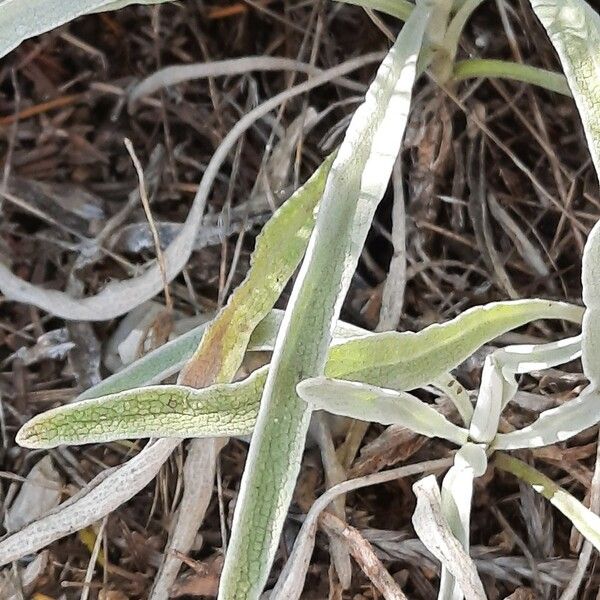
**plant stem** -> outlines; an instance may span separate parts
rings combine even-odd
[[[404,21],[406,21],[416,6],[411,2],[407,0],[338,0],[338,1],[370,9],[379,11]]]
[[[494,465],[498,468],[512,474],[532,486],[534,490],[546,498],[563,514],[568,518],[576,529],[600,551],[600,517],[588,509],[578,500],[546,476],[524,462],[507,454],[499,452],[495,456]]]
[[[455,63],[453,77],[457,81],[471,78],[494,77],[509,79],[529,83],[566,96],[572,95],[564,75],[533,66],[508,61],[493,59],[468,59]]]

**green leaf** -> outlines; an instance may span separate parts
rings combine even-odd
[[[584,313],[582,307],[560,302],[534,299],[493,303],[469,309],[449,322],[432,325],[419,332],[387,332],[367,337],[334,347],[330,351],[326,372],[328,376],[364,382],[384,387],[401,390],[415,389],[428,383],[452,369],[472,355],[476,349],[503,333],[537,319],[563,319],[580,324]]]
[[[324,190],[326,181],[335,157],[335,152],[325,160],[312,176],[276,213],[267,223],[257,239],[248,274],[242,284],[238,286],[218,316],[208,327],[196,351],[185,367],[181,375],[187,385],[199,388],[211,373],[214,382],[229,382],[235,375],[241,363],[247,346],[253,332],[259,323],[271,309],[301,261],[315,223],[316,209]]]
[[[379,11],[392,16],[402,21],[406,21],[408,19],[415,7],[413,3],[408,0],[338,0],[341,2]]]
[[[488,78],[492,77],[503,78],[530,84],[568,96],[572,96],[570,88],[564,75],[526,64],[494,59],[466,59],[455,63],[452,76],[454,80],[458,81],[471,78]]]
[[[392,382],[398,390],[405,391],[424,386],[444,376],[479,348],[501,334],[539,318],[561,318],[580,321],[583,310],[578,306],[541,300],[492,303],[471,309],[447,323],[432,325],[418,333],[408,332],[389,332],[372,334],[339,321],[334,331],[334,345],[330,350],[324,373],[330,377],[358,380],[364,379],[369,384],[390,388]],[[66,443],[76,444],[127,437],[116,417],[111,425],[107,420],[96,438],[89,429],[82,425],[94,419],[87,411],[97,409],[105,400],[118,414],[117,403],[134,399],[138,393],[146,395],[145,388],[131,390],[127,395],[117,394],[131,385],[145,384],[156,368],[164,376],[168,360],[173,365],[179,364],[192,353],[202,327],[177,344],[177,340],[150,354],[122,372],[108,379],[84,394],[89,399],[101,393],[112,394],[98,399],[97,405],[78,402],[41,414],[23,426],[18,439],[24,442],[30,437],[28,430],[32,423],[36,423],[36,447],[51,447]],[[220,386],[217,391],[226,405],[234,402],[237,394],[243,394],[249,411],[257,409],[267,376],[268,366],[256,371],[255,380]],[[250,349],[264,349],[272,346],[282,315],[280,311],[272,311],[259,325],[251,337]],[[202,415],[202,400],[212,406],[214,386],[194,391],[197,411]],[[74,422],[64,433],[55,420],[60,418],[62,411],[67,411]],[[133,437],[147,437],[151,435],[141,423]],[[179,436],[193,435],[183,422]],[[383,352],[379,350],[382,345],[372,342],[379,339],[384,343]],[[361,355],[363,368],[356,371]],[[194,435],[204,435],[200,429]]]
[[[519,460],[503,453],[496,453],[494,460],[495,466],[516,476],[533,487],[533,489],[547,499],[564,515],[569,519],[576,529],[600,551],[600,517],[588,509],[580,502],[570,494],[534,468]]]
[[[375,210],[385,191],[402,139],[408,116],[417,60],[430,10],[421,3],[413,11],[406,25],[380,67],[363,103],[357,110],[349,126],[329,176],[308,250],[293,291],[276,344],[272,365],[265,388],[235,511],[231,538],[221,578],[219,598],[225,600],[258,598],[263,590],[277,549],[279,538],[300,465],[310,414],[306,404],[297,397],[295,387],[303,378],[323,372],[333,329],[364,243]]]
[[[201,390],[177,385],[150,386],[93,399],[86,400],[48,411],[33,418],[18,432],[16,440],[21,446],[32,448],[46,448],[64,444],[80,444],[149,437],[217,437],[249,434],[253,431],[259,404],[258,400],[264,381],[260,372],[255,372],[243,382],[225,385],[217,384]]]
[[[4,0],[0,5],[0,59],[25,40],[56,28],[76,18],[90,13],[121,8],[130,4],[152,4],[169,0],[25,0]]]
[[[469,431],[453,424],[431,406],[406,392],[398,392],[362,383],[318,377],[302,381],[297,387],[298,395],[315,410],[320,409],[334,414],[387,425],[400,424],[419,434],[429,437],[437,437],[444,438],[458,445],[466,444]]]

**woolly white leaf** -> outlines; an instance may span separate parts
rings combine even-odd
[[[337,415],[346,416],[365,421],[371,421],[383,424],[400,424],[422,435],[430,437],[441,437],[460,445],[467,441],[468,431],[453,424],[432,407],[414,396],[405,392],[399,392],[362,383],[320,377],[302,381],[297,387],[298,395],[311,405],[313,409],[321,409]]]
[[[459,541],[453,534],[443,513],[441,495],[435,476],[431,475],[413,484],[413,490],[417,498],[417,505],[412,519],[415,530],[421,540],[427,548],[442,564],[456,580],[467,600],[486,600],[486,595],[474,563]]]

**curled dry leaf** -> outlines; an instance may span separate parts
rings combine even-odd
[[[45,456],[31,469],[17,496],[6,513],[4,523],[6,530],[11,533],[17,530],[53,509],[59,504],[62,493],[63,482],[61,476],[54,467],[51,456]]]

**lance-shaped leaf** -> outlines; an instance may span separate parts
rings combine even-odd
[[[600,173],[600,104],[597,99],[600,95],[600,16],[585,0],[529,0],[534,11],[546,30],[558,54],[582,120],[590,151],[597,173]]]
[[[243,353],[231,353],[230,348],[243,344],[244,350],[261,318],[270,311],[302,259],[314,226],[317,209],[336,153],[326,159],[309,180],[277,212],[274,218],[267,223],[257,239],[256,247],[252,256],[249,274],[237,288],[227,304],[219,313],[219,318],[208,327],[196,351],[185,367],[181,375],[187,385],[199,387],[206,381],[206,374],[218,370],[220,374],[215,373],[215,381],[231,381],[240,365]]]
[[[530,0],[532,7],[546,30],[557,52],[580,114],[590,153],[599,178],[600,174],[600,74],[600,15],[588,4],[583,0]],[[584,371],[594,385],[600,385],[600,313],[596,314],[596,309],[600,309],[600,223],[593,228],[584,250],[582,275],[584,303],[588,309],[583,326],[582,357]]]
[[[407,120],[417,62],[430,9],[423,3],[417,6],[382,64],[361,105],[351,121],[329,176],[310,243],[290,300],[274,352],[272,367],[266,384],[235,511],[231,537],[220,582],[219,599],[224,600],[259,598],[267,580],[299,470],[310,414],[306,404],[297,397],[295,387],[303,378],[323,373],[334,325],[337,320],[376,208],[384,193],[400,146]]]
[[[5,0],[0,3],[0,59],[25,40],[56,28],[76,18],[90,13],[121,8],[130,4],[154,4],[168,0],[23,0]]]
[[[433,325],[417,333],[410,332],[373,334],[339,321],[334,330],[333,346],[325,367],[325,374],[330,377],[345,379],[357,378],[357,358],[363,356],[363,362],[358,377],[365,377],[368,384],[385,387],[392,384],[401,391],[422,387],[437,380],[445,380],[447,372],[454,368],[484,344],[513,328],[543,317],[565,318],[577,321],[584,311],[577,306],[540,300],[532,300],[489,304],[471,309],[447,323]],[[34,443],[28,432],[31,422],[36,424],[35,447],[52,447],[63,443],[80,444],[127,437],[128,428],[122,429],[118,417],[118,403],[135,400],[137,393],[145,395],[147,402],[151,400],[143,389],[133,390],[127,395],[112,395],[130,388],[157,381],[152,377],[156,369],[162,377],[167,371],[171,373],[182,360],[192,355],[195,342],[201,334],[203,326],[179,341],[175,340],[166,345],[164,350],[159,349],[82,395],[87,398],[109,393],[96,404],[76,403],[44,413],[23,426],[19,439],[28,444]],[[267,376],[268,366],[257,371],[252,382],[246,380],[218,389],[226,403],[234,403],[236,394],[243,394],[251,406],[258,407]],[[281,312],[273,311],[263,320],[252,334],[249,348],[255,349],[271,347],[281,319]],[[105,400],[114,412],[114,422],[104,421],[104,431],[91,432],[88,426],[95,418],[91,413],[101,406]],[[202,413],[202,398],[211,405],[213,391],[211,386],[195,391],[196,408]],[[69,428],[57,427],[56,420],[61,418],[62,411],[68,411],[70,417]],[[381,354],[371,339],[381,339],[385,343],[386,352]],[[148,437],[151,432],[143,433],[143,422],[136,430],[140,437]],[[182,430],[178,437],[191,434],[182,422]],[[373,353],[382,361],[381,366],[373,362]],[[250,386],[248,394],[244,386]]]
[[[511,456],[501,453],[496,453],[494,460],[495,466],[516,476],[533,487],[533,489],[551,502],[561,513],[567,517],[578,531],[600,551],[600,517],[591,511],[564,489],[557,485],[550,479],[529,465]]]
[[[414,389],[432,381],[438,376],[450,370],[468,358],[479,347],[505,332],[538,319],[563,319],[580,324],[583,316],[583,307],[546,300],[534,299],[509,302],[492,303],[470,309],[447,323],[431,325],[420,332],[386,332],[331,348],[326,372],[328,376],[360,381],[394,389],[408,390]]]
[[[297,387],[298,395],[314,409],[321,409],[334,414],[386,425],[400,424],[419,434],[429,437],[441,437],[460,445],[466,443],[469,431],[453,424],[431,406],[412,395],[405,392],[398,392],[362,383],[318,377],[303,381]]]
[[[414,9],[414,4],[408,0],[339,0],[342,2],[355,5],[360,6],[366,9],[376,10],[390,15],[403,21],[407,20]]]
[[[179,372],[194,354],[205,332],[212,322],[208,322],[200,325],[143,356],[120,371],[108,377],[79,395],[76,401],[99,397],[144,386],[156,384]],[[273,308],[256,327],[251,334],[247,349],[249,351],[272,351],[285,311]],[[343,321],[338,321],[334,333],[333,344],[337,345],[352,339],[373,334],[368,331]]]
[[[493,443],[493,448],[508,450],[523,448],[535,448],[564,441],[586,429],[595,425],[600,421],[600,391],[589,385],[578,398],[569,401],[558,407],[542,412],[536,421],[524,428],[508,433],[497,435]]]
[[[468,553],[469,550],[470,515],[473,487],[473,478],[483,476],[487,467],[487,457],[482,447],[468,442],[458,452],[455,456],[454,464],[443,479],[441,493],[442,511],[452,533]],[[461,588],[445,565],[442,565],[442,570],[438,600],[462,600],[463,596]]]
[[[437,357],[440,376],[470,356],[475,350],[503,333],[537,319],[556,318],[581,323],[584,308],[564,303],[536,299],[493,303],[472,308],[447,323],[433,325],[419,332],[387,332],[376,337],[385,344],[352,344],[343,350],[330,351],[328,375],[349,378],[401,389],[413,389],[424,383],[410,386],[411,373],[418,369],[417,381],[423,381],[423,374],[429,372]],[[193,355],[209,324],[203,324],[153,351],[80,395],[78,399],[94,398],[138,387],[157,383],[178,372]],[[272,350],[283,316],[283,311],[273,310],[257,325],[250,338],[248,350]],[[337,322],[333,343],[337,345],[355,337],[366,336],[371,333],[344,322]],[[355,377],[347,377],[346,365],[355,372],[362,354],[365,374],[358,370]],[[252,278],[249,283],[257,294],[256,279]],[[287,202],[300,201],[295,193]],[[343,367],[334,367],[335,362]],[[316,206],[318,196],[313,200]]]
[[[221,437],[248,434],[252,432],[258,411],[260,392],[265,379],[255,372],[241,384],[217,384],[201,390],[179,385],[152,386],[123,392],[95,399],[86,400],[48,411],[31,419],[18,433],[17,442],[22,446],[31,448],[50,447],[62,444],[79,444],[110,441],[118,439],[153,437]]]
[[[412,519],[415,530],[421,540],[430,552],[442,563],[459,585],[467,600],[486,600],[486,595],[474,563],[459,541],[453,534],[443,512],[441,494],[435,476],[431,475],[413,484],[413,490],[417,498],[417,505]]]

